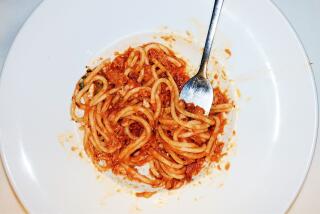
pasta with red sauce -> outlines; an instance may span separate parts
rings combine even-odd
[[[93,69],[88,69],[85,75],[78,81],[72,97],[71,114],[72,119],[84,129],[84,137],[83,142],[85,151],[99,171],[111,170],[114,174],[123,176],[130,180],[143,183],[157,188],[176,189],[191,181],[193,177],[199,173],[203,167],[205,162],[218,162],[221,157],[224,143],[218,141],[218,135],[223,132],[226,121],[223,113],[231,110],[233,106],[225,94],[218,88],[214,88],[215,99],[209,115],[205,116],[202,108],[185,102],[179,99],[180,90],[189,78],[186,72],[186,62],[182,59],[177,57],[174,52],[165,46],[157,43],[149,43],[133,48],[128,48],[124,53],[118,54],[113,61],[105,60]],[[149,174],[141,174],[138,169],[146,164],[149,168]],[[137,195],[150,197],[153,193],[139,193]]]

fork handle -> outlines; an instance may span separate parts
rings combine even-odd
[[[207,70],[207,66],[209,59],[212,46],[214,37],[216,30],[219,18],[223,4],[224,0],[215,0],[211,17],[209,28],[207,34],[206,40],[204,48],[200,65],[197,75],[202,77],[207,78],[206,72]]]

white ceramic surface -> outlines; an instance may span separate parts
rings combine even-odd
[[[73,85],[83,71],[83,67],[93,55],[109,45],[115,40],[126,35],[144,31],[155,31],[162,26],[167,26],[176,31],[192,30],[196,32],[195,20],[205,26],[210,15],[210,2],[194,2],[170,1],[131,3],[127,8],[123,8],[123,1],[110,3],[77,1],[77,8],[73,7],[74,1],[48,1],[42,4],[26,24],[18,36],[11,50],[5,66],[0,88],[1,105],[0,110],[0,135],[2,143],[2,156],[11,181],[20,198],[29,210],[37,213],[50,212],[120,212],[153,212],[177,211],[194,212],[198,211],[224,213],[280,213],[286,210],[297,193],[305,175],[312,155],[317,121],[315,90],[309,65],[299,42],[285,20],[269,1],[235,0],[226,3],[217,38],[217,46],[228,46],[234,54],[226,66],[230,76],[242,93],[238,122],[237,156],[233,159],[231,171],[222,188],[191,188],[178,199],[170,195],[160,207],[155,203],[156,199],[148,200],[136,199],[125,193],[105,196],[108,187],[97,181],[91,166],[67,155],[57,140],[57,135],[66,130],[74,130],[74,124],[69,120],[68,107]],[[126,17],[119,19],[119,13]],[[164,16],[160,14],[167,9]],[[202,33],[194,32],[194,36]]]

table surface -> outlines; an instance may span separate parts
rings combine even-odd
[[[304,46],[311,62],[316,81],[318,94],[320,91],[320,43],[317,38],[320,38],[320,0],[273,0],[278,7],[283,12],[290,22],[292,26],[296,31]],[[1,70],[7,53],[19,29],[30,14],[42,0],[0,0],[0,72]],[[320,147],[318,142],[309,172],[302,189],[296,200],[289,209],[288,214],[297,214],[301,213],[316,214],[320,213],[320,203],[318,203],[318,198],[320,194]],[[0,213],[20,214],[26,212],[13,191],[8,181],[3,168],[0,163]],[[318,135],[320,134],[318,130]]]

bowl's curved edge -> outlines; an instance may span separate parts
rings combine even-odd
[[[4,148],[4,143],[2,143],[3,139],[1,139],[2,136],[0,135],[0,156],[5,173],[6,178],[9,182],[9,185],[12,190],[15,197],[18,201],[18,202],[25,213],[33,213],[32,209],[29,207],[27,207],[27,203],[25,203],[25,200],[17,187],[17,186],[12,176],[12,174],[8,166],[8,162],[3,146]],[[42,1],[37,5],[36,5],[29,15],[22,24],[17,33],[10,47],[4,62],[2,69],[0,73],[0,89],[1,91],[1,87],[3,79],[3,78],[7,65],[7,60],[12,53],[13,47],[16,41],[19,37],[24,28],[30,23],[30,21],[43,5],[45,5],[46,1]]]
[[[308,63],[307,68],[310,74],[312,81],[312,86],[314,93],[315,106],[316,110],[315,112],[316,116],[315,121],[316,124],[314,128],[313,142],[312,145],[308,159],[306,168],[303,176],[296,190],[296,192],[289,202],[285,205],[285,210],[283,210],[283,213],[287,213],[290,210],[294,203],[297,199],[304,185],[309,172],[314,155],[316,146],[319,136],[318,137],[319,123],[319,94],[317,90],[315,77],[314,72],[310,64],[311,63]],[[268,1],[273,8],[278,12],[280,17],[284,20],[291,30],[294,37],[299,45],[299,47],[302,51],[305,59],[306,61],[310,62],[309,57],[303,44],[297,32],[286,16],[282,11],[272,0],[268,0]]]

